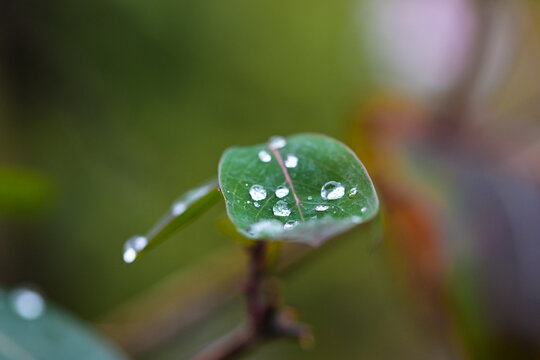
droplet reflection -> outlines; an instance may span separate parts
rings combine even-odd
[[[321,197],[324,199],[330,200],[334,200],[339,199],[343,197],[345,193],[345,189],[341,183],[336,181],[329,181],[322,187],[321,192]]]
[[[294,155],[289,154],[286,159],[284,163],[287,168],[294,168],[297,166],[298,162],[298,158]]]
[[[259,159],[263,162],[265,163],[270,162],[272,158],[270,154],[266,151],[265,150],[261,150],[258,154]]]
[[[286,186],[282,185],[276,189],[275,193],[278,198],[282,198],[288,195],[289,194],[289,190]]]
[[[273,207],[273,212],[275,216],[282,216],[280,217],[289,216],[291,212],[291,211],[288,206],[288,203],[284,200],[279,200]]]
[[[265,199],[267,195],[267,193],[263,186],[261,185],[256,184],[251,187],[249,191],[250,195],[254,201],[257,201]]]

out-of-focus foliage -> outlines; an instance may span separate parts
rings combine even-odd
[[[68,360],[74,359],[89,360],[97,359],[110,360],[127,359],[108,344],[99,336],[80,322],[53,305],[47,302],[38,294],[32,290],[24,288],[18,288],[10,291],[0,290],[0,358],[7,360],[45,360],[49,359]]]

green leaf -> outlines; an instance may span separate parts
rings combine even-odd
[[[160,243],[173,234],[220,199],[217,180],[214,179],[197,188],[189,191],[176,200],[172,205],[169,211],[158,224],[151,229],[146,236],[136,235],[127,240],[124,245],[123,258],[126,263],[130,263],[136,260],[142,254]]]
[[[128,359],[107,343],[96,333],[81,322],[44,300],[40,295],[32,290],[24,288],[20,288],[10,291],[0,290],[0,359],[13,360],[45,360],[49,359],[62,360],[89,360],[93,359],[108,360]]]
[[[325,136],[312,134],[299,134],[287,138],[273,137],[268,143],[251,146],[229,148],[222,156],[219,167],[219,180],[229,216],[239,231],[247,237],[255,239],[278,239],[296,241],[317,245],[325,240],[372,218],[378,213],[379,202],[371,180],[364,167],[353,152],[341,142]]]

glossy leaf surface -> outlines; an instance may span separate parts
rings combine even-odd
[[[299,134],[287,138],[273,137],[268,143],[251,146],[229,148],[222,157],[219,166],[219,180],[221,189],[225,199],[229,216],[239,231],[247,237],[255,239],[279,239],[304,242],[315,245],[356,225],[373,218],[378,212],[379,202],[371,180],[363,165],[352,151],[342,143],[326,136],[311,134]]]
[[[203,212],[220,199],[217,180],[209,181],[197,188],[190,190],[175,201],[171,206],[168,212],[158,224],[151,229],[146,236],[139,235],[133,236],[124,243],[123,258],[126,263],[130,263],[134,261],[144,252],[160,243]]]

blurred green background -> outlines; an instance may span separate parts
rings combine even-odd
[[[366,104],[383,92],[396,91],[381,79],[381,62],[371,46],[378,31],[368,27],[372,14],[392,10],[369,7],[370,1],[337,0],[263,1],[115,0],[67,1],[1,0],[0,11],[0,279],[3,287],[32,283],[50,300],[91,323],[110,325],[107,317],[135,297],[142,296],[170,274],[182,274],[198,269],[190,281],[204,281],[204,263],[209,257],[235,253],[234,261],[244,261],[240,247],[216,230],[216,220],[225,209],[221,204],[135,264],[122,263],[122,243],[131,235],[147,231],[180,193],[215,175],[220,154],[230,145],[259,143],[276,134],[285,135],[307,131],[327,134],[354,145],[360,154],[369,146],[361,140],[367,130],[357,130]],[[450,358],[413,309],[411,296],[387,246],[378,246],[362,228],[343,237],[283,278],[284,299],[298,310],[301,319],[312,325],[316,336],[316,347],[306,352],[293,343],[273,342],[250,355],[252,359],[441,359]],[[153,351],[136,355],[142,358],[172,358],[190,353],[235,325],[242,317],[241,299],[235,298]],[[434,106],[445,85],[415,93],[415,84],[403,83],[398,87],[412,90],[399,95],[427,110]],[[496,102],[503,111],[514,103],[512,99]],[[446,0],[437,5],[454,9],[456,1]],[[524,94],[536,91],[528,82],[523,87]],[[523,80],[518,72],[510,89]],[[382,74],[392,79],[392,71],[382,69]],[[405,33],[403,43],[415,44]],[[392,36],[400,39],[399,27]],[[400,62],[399,51],[393,61]]]

